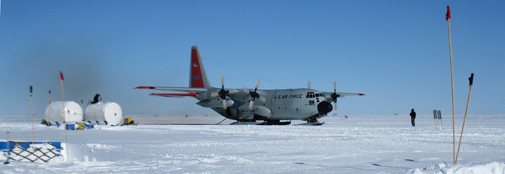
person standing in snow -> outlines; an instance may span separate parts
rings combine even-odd
[[[100,95],[98,92],[94,97],[93,102],[92,100],[91,104],[95,104],[99,102],[100,101],[100,97],[99,99]]]
[[[414,128],[415,124],[416,112],[415,113],[414,109],[411,109],[410,115],[411,117],[411,123]]]

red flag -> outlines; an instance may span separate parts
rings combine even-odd
[[[64,79],[64,76],[62,72],[60,70],[60,78],[63,82]]]
[[[447,6],[446,19],[447,20],[451,18],[450,10],[449,6]]]

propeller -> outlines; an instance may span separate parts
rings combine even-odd
[[[233,91],[225,90],[224,85],[224,78],[225,77],[221,76],[221,88],[220,90],[216,92],[213,92],[209,95],[211,95],[211,98],[218,97],[221,99],[222,99],[223,104],[223,108],[226,109],[227,109],[227,96],[231,95],[229,94],[234,94],[238,92],[239,91],[235,89],[231,90]]]
[[[249,92],[249,93],[251,96],[251,100],[249,106],[249,110],[253,110],[253,108],[254,102],[256,98],[260,98],[260,96],[257,92],[257,89],[259,85],[260,81],[261,80],[257,80],[254,91],[250,91],[246,88],[244,86],[244,90],[245,92]]]
[[[226,97],[229,93],[229,91],[225,90],[224,87],[224,77],[222,76],[220,77],[221,81],[221,86],[222,86],[221,90],[218,93],[219,97],[222,99],[223,103],[223,108],[226,109],[227,109],[226,102]]]
[[[334,103],[334,109],[336,112],[337,108],[337,98],[341,96],[337,94],[336,91],[336,81],[333,81],[334,88],[334,92],[335,93],[331,94],[331,99]]]

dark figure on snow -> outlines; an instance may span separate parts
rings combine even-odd
[[[98,92],[94,97],[92,102],[91,103],[91,104],[95,104],[99,102],[100,98],[99,100],[100,95]]]
[[[415,124],[416,112],[415,113],[414,109],[411,109],[410,115],[411,117],[411,123],[414,128]]]

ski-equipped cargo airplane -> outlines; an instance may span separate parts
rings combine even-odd
[[[209,81],[197,46],[192,46],[191,51],[190,78],[189,87],[169,87],[139,86],[134,89],[148,89],[168,91],[175,91],[180,93],[152,93],[149,95],[168,97],[181,97],[188,96],[193,97],[199,100],[198,105],[210,108],[226,118],[237,120],[236,124],[289,124],[291,120],[306,120],[308,125],[321,125],[317,119],[325,116],[334,109],[330,102],[334,103],[336,111],[337,98],[348,96],[363,96],[366,94],[358,93],[348,93],[336,92],[336,82],[334,81],[334,92],[321,92],[310,88],[310,81],[309,88],[291,89],[258,90],[260,80],[257,80],[255,88],[251,90],[246,88],[242,90],[224,88],[224,82],[221,75],[221,88],[212,87]],[[255,122],[262,119],[265,122],[259,123]],[[281,122],[281,120],[288,120],[288,122]]]

